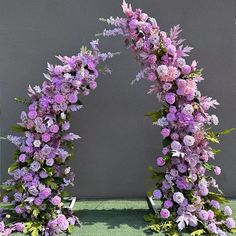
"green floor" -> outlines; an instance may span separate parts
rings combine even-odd
[[[146,201],[138,200],[105,200],[103,201],[99,200],[93,201],[81,201],[77,202],[74,208],[75,214],[79,217],[82,224],[80,228],[75,229],[72,235],[75,236],[136,236],[155,235],[147,231],[147,226],[143,219],[143,215],[149,213],[149,210]],[[229,204],[232,208],[236,218],[236,200],[231,200]],[[21,234],[12,234],[15,236]]]

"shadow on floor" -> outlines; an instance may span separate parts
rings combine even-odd
[[[78,216],[81,222],[82,226],[87,226],[101,223],[102,224],[108,229],[117,229],[121,227],[127,226],[127,227],[142,231],[147,233],[147,235],[151,235],[153,233],[147,231],[147,223],[144,221],[143,216],[150,213],[150,211],[145,209],[100,209],[91,210],[84,209],[77,211],[73,213]]]

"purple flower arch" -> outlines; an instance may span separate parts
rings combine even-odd
[[[29,102],[21,99],[16,99],[28,105],[28,110],[21,113],[21,121],[13,128],[17,131],[22,131],[25,136],[18,136],[8,135],[6,138],[18,147],[15,153],[15,162],[9,167],[8,171],[11,178],[1,185],[1,200],[5,203],[11,203],[14,209],[9,209],[5,205],[0,213],[0,234],[6,236],[15,231],[30,234],[34,236],[41,235],[55,235],[64,232],[71,233],[74,225],[79,223],[78,219],[72,212],[70,208],[65,208],[62,196],[64,195],[64,188],[69,185],[73,185],[74,175],[68,163],[71,155],[69,151],[73,148],[72,141],[81,137],[73,133],[69,132],[70,124],[70,113],[77,111],[83,107],[78,96],[89,94],[91,90],[95,90],[97,86],[96,80],[99,74],[98,66],[109,58],[113,57],[114,53],[103,53],[98,50],[98,40],[91,41],[91,51],[82,46],[80,53],[71,57],[63,56],[57,57],[62,64],[53,66],[48,64],[48,73],[43,75],[46,79],[41,86],[28,87]],[[107,73],[111,72],[107,67],[102,67],[102,72]]]
[[[210,97],[202,96],[196,85],[203,80],[202,70],[197,68],[197,64],[195,60],[189,65],[184,59],[193,48],[183,45],[183,39],[178,38],[181,29],[179,25],[175,26],[167,33],[160,29],[155,19],[149,16],[140,9],[133,10],[124,0],[122,6],[125,17],[100,19],[114,27],[110,29],[105,29],[102,34],[104,37],[122,35],[125,39],[125,43],[131,50],[143,69],[138,73],[134,82],[144,78],[153,82],[148,93],[156,95],[163,106],[160,111],[150,112],[146,115],[152,119],[154,125],[160,126],[163,139],[163,146],[162,155],[156,159],[157,168],[151,168],[152,175],[156,181],[156,187],[147,194],[161,201],[161,207],[154,215],[150,214],[144,218],[150,223],[150,229],[159,232],[164,232],[168,235],[179,235],[182,231],[186,231],[192,235],[226,235],[226,232],[236,233],[235,223],[230,207],[226,206],[222,211],[219,204],[226,202],[214,178],[207,175],[206,171],[213,171],[218,176],[221,172],[220,167],[212,165],[208,162],[218,151],[209,146],[209,142],[219,143],[219,135],[231,133],[232,129],[221,132],[211,132],[209,125],[217,125],[219,121],[216,115],[211,115],[207,112],[211,107],[215,108],[218,102]],[[215,188],[219,193],[210,192],[210,188]]]
[[[181,31],[179,26],[173,27],[168,34],[160,30],[155,19],[138,9],[134,11],[124,2],[122,6],[126,17],[102,19],[115,28],[103,31],[104,36],[122,35],[143,68],[136,77],[135,81],[145,78],[153,82],[148,93],[155,94],[163,105],[160,111],[147,113],[155,125],[160,126],[163,139],[163,155],[157,158],[157,165],[163,169],[152,169],[152,175],[157,181],[155,188],[148,194],[161,201],[161,209],[154,215],[145,216],[146,220],[150,222],[150,228],[157,232],[163,231],[170,235],[179,235],[180,231],[186,230],[193,235],[226,235],[226,231],[235,233],[235,220],[231,217],[232,211],[228,206],[220,211],[220,204],[226,202],[213,177],[205,175],[207,170],[214,170],[216,175],[220,174],[221,168],[208,163],[208,158],[213,158],[217,151],[209,146],[209,141],[218,142],[219,135],[228,133],[232,130],[215,133],[208,130],[207,125],[212,124],[218,125],[218,118],[208,113],[209,108],[218,105],[217,101],[209,97],[201,95],[197,88],[197,83],[203,80],[195,60],[189,66],[184,59],[193,48],[182,45],[183,40],[177,38]],[[73,183],[74,175],[68,163],[70,156],[69,150],[72,146],[72,141],[80,137],[68,132],[70,125],[69,120],[71,112],[79,110],[82,106],[78,99],[78,95],[88,95],[90,91],[95,89],[99,63],[115,55],[111,53],[101,53],[98,48],[98,41],[93,41],[91,51],[83,47],[78,55],[70,57],[57,57],[63,64],[54,66],[48,64],[48,74],[45,74],[46,81],[41,86],[29,87],[28,92],[31,101],[18,100],[28,105],[28,111],[21,113],[21,121],[14,129],[25,132],[23,137],[9,135],[7,138],[19,148],[15,153],[15,161],[8,171],[11,177],[1,186],[2,190],[1,195],[3,202],[11,202],[15,209],[2,209],[0,213],[0,232],[4,235],[8,235],[15,231],[28,233],[34,236],[41,235],[54,235],[64,232],[71,233],[74,225],[79,222],[70,209],[63,208],[63,199],[64,187]],[[208,187],[215,187],[220,193],[210,192]]]

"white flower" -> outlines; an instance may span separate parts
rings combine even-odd
[[[194,137],[190,136],[191,135],[186,135],[183,140],[184,144],[187,146],[192,146],[193,145],[195,141]]]
[[[33,144],[35,148],[36,147],[40,147],[41,143],[41,141],[39,140],[34,140]]]
[[[66,75],[65,73],[63,77],[66,79],[70,79],[72,77],[70,73],[66,73]]]
[[[185,105],[182,111],[185,115],[192,115],[192,114],[194,111],[194,109],[192,105],[188,104],[186,105]]]
[[[186,65],[186,62],[184,58],[178,58],[177,61],[177,66],[181,68],[185,65]]]
[[[157,120],[157,122],[152,123],[155,124],[159,126],[163,127],[168,125],[168,122],[166,118],[164,117],[160,118]]]
[[[165,65],[160,65],[159,67],[158,65],[157,72],[160,77],[166,76],[168,73],[168,67]]]
[[[215,115],[211,115],[211,120],[214,125],[218,125],[219,124],[219,120],[217,116]]]
[[[182,146],[178,141],[173,141],[171,144],[171,149],[173,150],[180,151]]]
[[[66,115],[63,111],[60,115],[61,119],[65,120],[66,119]]]

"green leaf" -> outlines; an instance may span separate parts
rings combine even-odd
[[[163,117],[164,113],[163,114],[163,109],[159,110],[161,111],[148,112],[148,113],[144,115],[151,118],[152,122],[156,122],[159,118]]]
[[[13,130],[11,131],[18,132],[25,132],[27,129],[19,125],[13,125],[11,129]]]
[[[235,128],[231,128],[217,133],[219,135],[223,135],[230,134],[233,130],[234,132]]]
[[[206,139],[214,143],[219,143],[219,141],[217,133],[213,132],[207,132]]]
[[[69,225],[68,229],[68,233],[71,234],[72,234],[73,230],[73,225]]]
[[[46,180],[46,185],[54,190],[57,190],[58,188],[58,184],[53,181],[54,180],[50,178]]]
[[[18,97],[17,97],[13,99],[16,100],[14,101],[21,103],[25,105],[30,105],[30,102],[25,99]]]
[[[221,152],[221,150],[219,149],[212,149],[213,154],[217,154]]]
[[[38,208],[34,207],[33,211],[33,215],[36,219],[37,217],[38,216],[40,212]]]
[[[236,234],[236,228],[232,228],[230,231],[231,233]]]
[[[205,232],[205,230],[201,229],[194,231],[189,235],[194,236],[199,236],[204,234]]]
[[[19,163],[15,162],[8,168],[8,173],[12,173],[13,171],[19,167]]]
[[[219,194],[213,192],[209,192],[207,196],[210,200],[215,200],[223,204],[226,203],[228,203],[228,200],[226,198]]]
[[[208,163],[204,163],[203,165],[205,168],[206,169],[210,171],[213,170],[214,166]]]
[[[171,144],[172,140],[168,137],[164,139],[163,139],[162,143],[164,147],[165,147]]]

